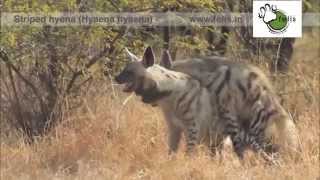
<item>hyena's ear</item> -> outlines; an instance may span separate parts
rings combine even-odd
[[[151,47],[147,47],[145,51],[143,56],[142,63],[143,64],[145,68],[147,68],[153,65],[155,61],[155,57],[153,51]]]
[[[168,50],[165,50],[162,54],[162,59],[161,57],[160,65],[168,69],[171,69],[172,65],[172,59],[170,54]]]
[[[130,60],[133,62],[139,61],[139,58],[132,53],[126,48],[125,49],[125,50]]]

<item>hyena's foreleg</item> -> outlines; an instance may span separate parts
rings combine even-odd
[[[226,110],[222,111],[220,111],[220,118],[225,124],[224,134],[227,136],[230,136],[233,146],[235,152],[240,159],[243,159],[243,156],[245,148],[244,138],[245,136],[245,132],[241,130],[241,127],[238,120],[236,116]]]
[[[196,123],[195,119],[189,119],[186,124],[186,128],[185,133],[186,137],[187,153],[189,154],[194,151],[196,144],[198,144],[199,140],[200,131]]]
[[[168,125],[168,133],[169,131],[168,138],[169,154],[169,155],[173,153],[177,152],[179,145],[179,143],[181,139],[182,133],[182,129],[173,124],[172,118],[170,121],[169,119],[167,123]]]
[[[243,159],[244,155],[244,151],[245,151],[247,145],[245,141],[244,142],[245,136],[245,131],[240,129],[239,127],[239,130],[237,134],[233,134],[230,136],[233,144],[234,150],[237,155],[240,159]]]

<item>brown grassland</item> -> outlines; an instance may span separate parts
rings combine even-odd
[[[209,156],[205,149],[200,147],[199,153],[193,157],[185,157],[183,142],[176,157],[169,157],[167,153],[166,136],[166,126],[161,113],[158,109],[142,104],[138,98],[134,96],[124,103],[128,95],[121,92],[117,85],[113,92],[110,83],[98,84],[92,95],[83,97],[84,105],[79,109],[68,116],[51,132],[46,137],[39,139],[31,146],[24,143],[19,133],[3,129],[1,137],[1,159],[0,176],[1,180],[20,179],[24,180],[61,179],[249,179],[295,179],[299,180],[306,179],[311,180],[320,178],[319,161],[319,141],[320,129],[319,112],[320,50],[320,41],[318,32],[304,34],[303,38],[297,40],[295,44],[295,51],[291,68],[287,76],[283,77],[277,77],[274,82],[277,90],[284,100],[284,105],[294,119],[299,129],[303,151],[299,160],[288,158],[281,162],[281,166],[273,166],[269,165],[252,153],[248,153],[244,164],[240,163],[228,146],[222,154],[213,158]]]

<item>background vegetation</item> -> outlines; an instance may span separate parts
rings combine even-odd
[[[267,46],[249,46],[252,39],[240,37],[241,33],[250,31],[242,28],[229,29],[210,27],[144,27],[136,28],[116,27],[1,27],[0,52],[1,78],[0,157],[0,179],[7,179],[223,179],[319,179],[319,142],[320,126],[319,115],[320,45],[319,28],[305,28],[303,37],[291,44],[294,50],[289,70],[278,73],[274,72],[274,49]],[[153,46],[159,56],[163,48],[168,48],[176,59],[198,55],[224,55],[236,60],[256,64],[269,74],[284,105],[296,122],[301,134],[303,151],[300,162],[290,159],[283,161],[281,167],[266,166],[258,157],[249,154],[245,165],[241,165],[227,145],[223,154],[211,159],[204,148],[199,155],[191,159],[184,156],[182,144],[180,153],[174,158],[167,157],[166,128],[161,114],[157,109],[144,105],[137,99],[121,92],[120,88],[112,82],[113,75],[119,71],[127,61],[122,48],[127,47],[134,52],[141,55],[145,46]],[[58,11],[81,12],[123,12],[150,11],[154,12],[175,11],[202,11],[219,12],[228,8],[225,2],[192,0],[188,1],[131,1],[97,0],[93,1],[73,0],[46,1],[34,0],[26,1],[6,0],[0,2],[1,12],[54,12]],[[308,12],[319,12],[319,4],[315,1],[304,1],[304,10]],[[242,0],[236,3],[226,1],[233,4],[233,11],[242,11],[241,4],[251,2]],[[253,44],[271,44],[267,40],[255,39]],[[275,48],[280,47],[279,39],[272,39]]]

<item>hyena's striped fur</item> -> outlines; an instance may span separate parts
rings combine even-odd
[[[299,149],[298,133],[295,125],[286,112],[280,104],[267,77],[259,69],[255,67],[225,60],[225,59],[215,57],[211,58],[196,59],[181,61],[177,61],[173,63],[172,70],[183,72],[190,75],[201,82],[201,85],[207,88],[210,94],[211,100],[211,107],[218,107],[219,121],[224,124],[225,133],[230,135],[236,152],[241,157],[245,146],[249,146],[255,150],[259,151],[262,149],[267,150],[266,142],[270,141],[268,137],[276,135],[270,130],[275,127],[278,134],[278,143],[283,150],[298,151]],[[161,60],[166,62],[166,59]]]

